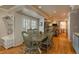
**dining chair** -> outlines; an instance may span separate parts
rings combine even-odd
[[[48,34],[49,44],[50,42],[50,49],[53,45],[53,34],[54,33],[50,32]]]
[[[52,32],[49,32],[45,35],[47,35],[41,42],[41,48],[42,50],[46,50],[46,53],[48,49],[52,47]]]
[[[25,49],[25,53],[35,54],[40,53],[40,51],[38,47],[37,42],[33,41],[32,42],[32,38],[30,34],[25,31],[22,31],[22,34],[24,42],[26,48]]]
[[[42,51],[43,52],[47,53],[47,48],[48,50],[49,44],[48,37],[45,38],[41,41],[40,48]]]

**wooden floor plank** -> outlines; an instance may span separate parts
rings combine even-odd
[[[66,33],[63,33],[59,35],[60,36],[54,37],[52,38],[52,42],[53,42],[52,48],[48,50],[48,54],[75,54],[75,52],[72,46],[70,41],[68,39],[66,35]]]

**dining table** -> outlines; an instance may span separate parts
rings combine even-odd
[[[37,46],[40,53],[42,53],[42,50],[40,49],[42,41],[47,37],[47,34],[42,34],[38,35],[34,35],[31,37],[32,41],[32,42],[36,43]]]
[[[34,35],[30,38],[32,38],[32,41],[40,42],[49,35],[45,34],[41,34],[39,35],[35,35],[34,37]]]

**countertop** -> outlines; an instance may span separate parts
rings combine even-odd
[[[76,36],[79,36],[79,33],[75,33]]]

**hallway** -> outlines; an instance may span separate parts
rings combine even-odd
[[[48,49],[48,54],[75,54],[75,52],[72,46],[71,45],[71,44],[67,38],[65,33],[60,34],[58,37],[53,37],[52,41],[54,45],[52,47],[49,51]]]

